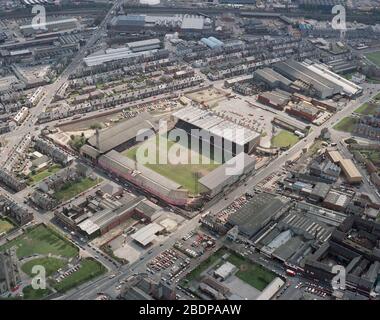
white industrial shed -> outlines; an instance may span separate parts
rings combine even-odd
[[[151,223],[138,230],[136,233],[132,234],[131,238],[140,244],[145,247],[157,238],[156,234],[164,229],[163,227],[156,223]]]
[[[278,277],[276,277],[261,293],[257,298],[256,300],[270,300],[279,290],[284,284],[285,282],[281,279]]]

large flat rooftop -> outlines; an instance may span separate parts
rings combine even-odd
[[[260,137],[260,134],[254,131],[247,128],[241,126],[230,121],[226,120],[207,110],[203,110],[199,108],[191,106],[188,106],[174,113],[173,112],[173,117],[188,123],[192,125],[208,132],[212,135],[220,137],[233,142],[239,145],[243,145],[252,141]]]

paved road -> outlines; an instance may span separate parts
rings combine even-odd
[[[18,127],[10,133],[4,136],[8,141],[7,147],[3,149],[1,156],[1,163],[6,162],[11,152],[20,142],[21,137],[28,133],[36,133],[37,123],[39,114],[45,111],[47,106],[51,104],[56,93],[63,84],[67,82],[70,76],[79,66],[86,55],[88,49],[92,47],[102,36],[103,32],[105,32],[107,24],[112,17],[112,12],[122,4],[124,0],[117,0],[107,14],[94,34],[90,37],[85,46],[81,48],[77,54],[68,66],[58,78],[52,84],[44,86],[42,92],[42,97],[36,106],[29,110],[30,116]]]
[[[110,279],[111,272],[80,287],[73,290],[60,298],[60,299],[71,300],[81,300],[92,299],[96,297],[97,293],[102,292],[110,293],[114,296],[118,295],[114,287],[127,276],[131,275],[133,273],[140,273],[146,271],[146,264],[154,257],[164,251],[172,247],[179,237],[189,232],[199,226],[199,217],[195,217],[192,219],[184,222],[170,237],[162,246],[158,245],[154,247],[151,253],[144,255],[142,260],[139,260],[132,264],[121,267],[118,272],[113,273],[117,275],[112,279]]]
[[[325,123],[318,127],[314,126],[312,131],[306,138],[299,142],[287,152],[284,153],[265,167],[260,170],[246,182],[246,185],[242,185],[238,187],[230,193],[228,194],[227,199],[223,198],[210,206],[206,206],[205,209],[214,212],[218,212],[225,208],[237,198],[244,194],[248,190],[252,188],[265,178],[282,167],[286,162],[297,154],[302,151],[303,148],[313,142],[320,134],[323,128],[330,128],[337,122],[343,118],[348,116],[362,104],[372,99],[377,93],[375,90],[373,94],[371,94],[365,90],[365,93],[355,101],[353,101],[342,110],[338,112]],[[376,89],[380,90],[379,85]],[[370,87],[373,88],[372,84]]]
[[[319,136],[322,129],[331,127],[339,120],[349,115],[363,103],[370,100],[375,94],[370,94],[369,91],[365,91],[364,95],[358,99],[350,103],[342,110],[337,113],[324,124],[319,127],[315,127],[312,133],[306,138],[301,141],[288,151],[279,157],[267,166],[258,172],[247,181],[247,186],[241,185],[230,193],[227,199],[223,198],[206,209],[217,212],[225,208],[238,197],[245,193],[248,189],[253,187],[266,177],[276,171],[295,155],[299,152],[307,145],[314,141],[315,138]],[[102,292],[111,293],[112,297],[116,295],[115,286],[123,279],[132,273],[145,271],[146,264],[152,257],[169,248],[173,245],[178,237],[194,229],[198,224],[198,216],[186,222],[185,225],[178,229],[162,247],[155,247],[152,253],[144,255],[142,259],[130,265],[125,266],[121,268],[113,279],[110,279],[110,273],[87,284],[81,287],[76,289],[62,297],[61,299],[91,299],[95,298],[97,293]]]

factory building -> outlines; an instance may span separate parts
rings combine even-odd
[[[315,107],[310,103],[304,101],[300,101],[302,102],[296,104],[292,104],[286,111],[288,113],[295,116],[306,120],[310,122],[312,122],[317,118],[320,111],[321,110]]]
[[[157,31],[168,31],[189,32],[200,31],[211,28],[211,19],[198,15],[173,15],[167,16],[140,14],[129,14],[127,15],[122,15],[115,17],[111,20],[110,27],[111,30],[119,32],[128,32],[132,33],[139,32],[144,29],[149,29]]]
[[[161,41],[158,39],[147,39],[149,40],[144,40],[132,42],[127,43],[127,47],[133,52],[137,52],[150,50],[159,49],[161,46]]]
[[[144,247],[145,247],[153,242],[157,237],[157,233],[158,233],[164,230],[164,228],[160,225],[156,223],[152,223],[143,227],[133,234],[131,236],[132,239],[139,244]]]
[[[115,184],[109,183],[101,187],[93,194],[89,195],[85,198],[79,198],[67,205],[55,211],[54,215],[59,221],[72,230],[78,231],[90,238],[92,238],[106,233],[117,226],[121,224],[133,216],[144,218],[149,222],[159,217],[161,208],[159,207],[142,196],[137,197],[130,194],[124,193],[122,188]]]
[[[326,196],[324,200],[323,201],[323,206],[330,209],[337,211],[344,212],[349,203],[351,199],[351,197],[347,194],[338,190],[331,190]]]
[[[309,70],[322,77],[334,83],[340,87],[343,94],[347,95],[349,97],[355,97],[361,94],[363,91],[362,87],[361,87],[353,82],[346,79],[328,69],[326,66],[319,64],[314,63],[307,66]]]
[[[246,153],[251,153],[255,147],[260,143],[260,134],[251,130],[224,119],[207,110],[203,110],[192,106],[188,106],[172,114],[173,119],[176,121],[176,127],[186,130],[191,136],[197,139],[200,139],[202,146],[207,145],[214,148],[214,151],[218,149],[221,150],[223,155],[230,154],[233,156],[242,151]]]
[[[312,252],[328,240],[335,228],[343,222],[347,216],[345,214],[326,209],[304,202],[297,202],[289,207],[288,211],[279,219],[277,223],[270,224],[259,232],[252,240],[256,248],[263,254],[278,261],[292,265],[302,267],[305,258]]]
[[[267,193],[262,193],[257,195],[256,195],[238,210],[229,217],[227,224],[232,227],[238,226],[239,230],[239,233],[249,238],[251,238],[256,235],[259,231],[271,222],[276,220],[286,212],[289,206],[289,199]]]
[[[239,76],[234,78],[225,80],[224,85],[227,88],[233,87],[234,85],[249,82],[253,79],[253,75],[242,75],[244,76]]]
[[[292,85],[292,81],[275,71],[271,68],[262,68],[264,69],[259,69],[255,71],[253,75],[256,80],[264,82],[267,85],[272,89],[279,88],[285,90],[289,90],[290,86]]]
[[[291,99],[289,94],[286,92],[277,89],[277,90],[272,91],[264,92],[258,95],[258,101],[263,104],[274,108],[278,110],[283,110],[287,106]]]
[[[337,94],[343,94],[352,97],[359,96],[362,92],[362,88],[330,71],[321,65],[310,63],[312,64],[302,63],[292,60],[286,60],[288,61],[279,62],[274,65],[274,69],[281,74],[293,81],[293,86],[299,88],[299,90],[304,92],[311,96],[314,96],[318,98],[325,99],[333,96]]]
[[[223,42],[219,40],[214,37],[210,37],[208,38],[203,38],[199,41],[204,44],[211,49],[217,48],[221,48],[224,44]]]
[[[331,150],[327,151],[327,153],[328,158],[332,160],[331,161],[340,166],[341,169],[345,175],[349,183],[354,183],[352,184],[361,183],[363,179],[363,178],[361,174],[351,159],[347,159],[343,158],[339,151],[335,150]]]
[[[115,62],[121,60],[131,60],[139,58],[148,58],[154,56],[158,51],[160,44],[155,42],[155,38],[150,41],[146,40],[142,45],[140,41],[137,43],[132,43],[132,47],[126,47],[114,49],[112,48],[107,49],[103,54],[93,54],[87,57],[83,60],[87,67],[94,67],[99,66],[103,64]]]
[[[39,25],[37,25],[33,24],[20,26],[20,30],[25,36],[29,36],[33,35],[42,31],[47,32],[59,31],[63,30],[76,29],[78,26],[78,20],[75,18],[69,18],[67,19],[48,21],[43,25],[44,29],[39,28]]]
[[[380,232],[380,224],[369,221],[356,216],[351,215],[346,218],[333,232],[328,242],[324,243],[319,249],[306,259],[304,268],[305,276],[332,284],[331,280],[335,275],[332,271],[332,263],[327,264],[326,261],[337,262],[333,264],[344,264],[346,271],[346,288],[349,290],[357,291],[368,296],[378,289],[375,287],[378,279],[378,274],[380,270],[380,250],[379,246]]]
[[[337,181],[340,175],[341,171],[340,167],[336,164],[332,162],[327,159],[328,160],[321,161],[315,160],[310,166],[310,174],[317,177],[321,178],[324,182],[329,183],[333,183]]]
[[[362,182],[363,178],[362,176],[351,159],[344,159],[340,161],[340,164],[341,168],[345,175],[349,183],[355,184],[359,184]]]
[[[340,88],[332,82],[328,81],[310,71],[306,66],[301,63],[297,62],[293,60],[289,60],[282,62],[278,63],[274,65],[275,70],[297,83],[296,85],[304,87],[304,91],[307,91],[310,95],[314,95],[320,98],[324,99],[332,96],[336,94],[340,93]]]

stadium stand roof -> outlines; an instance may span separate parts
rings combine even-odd
[[[200,109],[192,106],[188,106],[174,113],[173,112],[173,117],[179,119],[208,132],[212,135],[224,138],[226,140],[231,141],[239,145],[243,145],[256,139],[261,136],[260,134],[252,130],[246,128],[224,119],[216,115],[209,111]]]
[[[133,118],[128,120],[107,129],[99,131],[99,146],[97,146],[97,139],[96,134],[89,138],[88,143],[95,148],[101,153],[104,153],[132,139],[135,139],[138,133],[142,133],[139,131],[146,129],[146,130],[155,129],[153,118],[149,113],[142,113]]]
[[[202,177],[199,181],[202,185],[211,190],[226,182],[230,177],[227,170],[228,167],[236,167],[236,161],[240,161],[244,164],[244,168],[255,165],[255,158],[251,157],[245,153],[242,153],[242,158],[238,156],[231,159],[227,161],[222,165],[218,167],[206,175]],[[244,169],[242,173],[243,175]]]
[[[137,163],[137,162],[125,156],[114,150],[113,150],[104,155],[102,159],[106,158],[113,163],[118,165],[127,170],[133,171],[134,170],[139,171],[135,173],[144,175],[148,179],[154,181],[158,183],[163,187],[169,190],[176,190],[182,187],[181,185],[159,174],[145,166]]]

